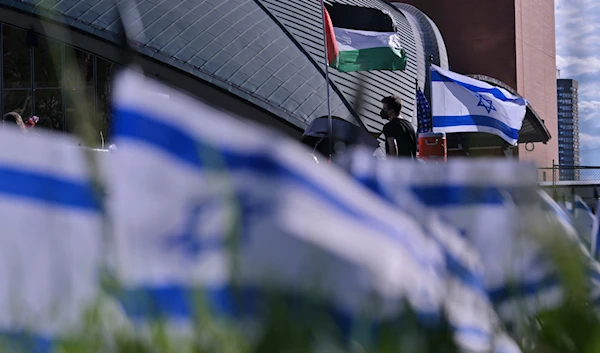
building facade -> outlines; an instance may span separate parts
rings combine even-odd
[[[555,94],[556,80],[555,23],[553,1],[516,0],[505,1],[457,0],[401,0],[417,7],[434,21],[443,35],[448,55],[451,70],[463,74],[477,74],[489,76],[507,84],[528,100],[544,122],[552,138],[545,143],[524,144],[519,146],[518,155],[520,159],[535,161],[539,167],[551,167],[554,161],[558,161],[557,116],[557,106]]]
[[[100,140],[110,138],[110,80],[116,69],[124,65],[121,19],[140,22],[140,32],[132,34],[135,53],[134,62],[142,67],[146,74],[185,91],[218,108],[267,125],[298,138],[312,119],[327,115],[327,100],[320,2],[252,0],[135,0],[136,11],[125,10],[121,15],[114,0],[81,1],[77,0],[61,0],[59,5],[32,0],[0,0],[0,59],[0,108],[3,113],[15,111],[26,117],[36,115],[40,117],[39,127],[67,132],[72,129],[74,119],[89,117],[93,120]],[[430,38],[422,34],[438,30],[431,21],[426,21],[418,10],[407,11],[380,0],[343,0],[342,3],[378,9],[390,14],[397,28],[409,60],[405,71],[378,71],[359,73],[343,73],[329,69],[332,114],[375,132],[381,131],[384,121],[378,116],[383,96],[396,95],[403,99],[402,115],[416,123],[415,94],[416,86],[425,86],[425,48],[435,47],[442,67],[447,67],[446,49],[441,42],[432,46],[422,42]],[[85,113],[73,104],[74,91],[87,97]],[[360,81],[367,82],[358,110],[356,100]],[[68,67],[78,67],[82,77],[76,80],[69,78]],[[136,12],[140,18],[130,18]]]
[[[561,180],[580,180],[580,170],[573,168],[580,166],[579,135],[578,96],[578,81],[571,79],[557,79],[558,126],[559,161],[560,171],[559,176]]]

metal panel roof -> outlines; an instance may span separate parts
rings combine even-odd
[[[408,21],[400,11],[384,2],[379,0],[336,0],[337,3],[380,9],[391,13],[400,33],[402,44],[409,58],[406,70],[401,72],[383,71],[375,71],[360,73],[341,73],[334,69],[329,70],[333,82],[341,97],[352,106],[355,102],[359,78],[366,80],[367,84],[363,100],[363,109],[360,113],[360,118],[370,131],[381,131],[384,122],[379,116],[382,98],[389,95],[396,95],[401,97],[404,103],[402,111],[405,117],[412,118],[415,112],[415,95],[417,72],[416,60],[417,56],[414,33]],[[299,44],[312,58],[317,65],[323,66],[324,58],[321,11],[319,1],[291,0],[284,1],[274,0],[258,0],[270,13],[285,27]],[[416,127],[416,115],[414,121]]]
[[[289,0],[285,1],[269,0],[136,0],[143,32],[134,33],[138,52],[196,76],[247,100],[303,128],[313,119],[327,114],[323,58],[324,54],[321,17],[319,1]],[[391,13],[396,23],[409,59],[406,70],[401,72],[378,71],[363,73],[340,73],[331,68],[331,108],[333,114],[354,122],[352,108],[360,75],[367,81],[364,106],[359,115],[369,130],[380,130],[383,124],[378,115],[381,97],[393,94],[402,97],[404,103],[403,112],[406,117],[413,117],[415,110],[415,81],[417,77],[417,63],[422,60],[422,51],[417,51],[418,46],[423,47],[420,36],[415,35],[410,23],[400,10],[381,0],[338,0],[342,3],[382,9]],[[47,17],[106,40],[117,42],[120,35],[119,16],[114,0],[0,0],[0,6]],[[131,16],[131,9],[124,16]]]

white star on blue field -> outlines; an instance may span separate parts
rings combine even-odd
[[[581,165],[600,165],[600,0],[555,0],[556,28],[557,67],[561,70],[560,77],[576,79],[579,83],[579,104]]]

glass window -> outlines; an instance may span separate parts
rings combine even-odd
[[[75,127],[74,121],[88,117],[96,131],[98,145],[109,140],[111,113],[111,87],[113,72],[116,67],[113,63],[57,41],[38,35],[36,47],[28,44],[27,31],[19,28],[2,25],[3,55],[2,68],[4,75],[4,113],[13,111],[19,113],[25,120],[34,114],[41,118],[37,126],[41,128],[72,132]],[[71,74],[72,71],[64,68],[75,68],[76,75]],[[73,104],[77,100],[81,101],[83,106]]]
[[[34,108],[35,115],[39,117],[39,122],[36,127],[63,131],[64,123],[63,118],[62,89],[38,89],[34,91],[35,97],[35,110]]]
[[[5,113],[11,112],[15,112],[21,115],[24,119],[28,119],[32,114],[32,99],[31,90],[27,89],[12,89],[4,91],[4,109]]]
[[[78,76],[74,75],[72,70],[67,70],[65,74],[65,86],[70,87],[93,87],[93,56],[90,54],[68,46],[65,47],[65,62],[66,68],[76,69],[78,73]]]
[[[65,123],[66,125],[65,130],[68,132],[75,132],[76,124],[82,119],[89,119],[95,126],[94,101],[93,87],[89,88],[70,88],[65,90]],[[83,96],[83,100],[77,99]],[[75,104],[75,102],[79,102],[83,104]],[[101,141],[99,137],[97,141]]]
[[[26,31],[9,26],[3,24],[2,29],[3,51],[3,62],[4,84],[4,88],[31,88],[31,77],[30,48],[26,43]]]
[[[63,46],[61,43],[39,36],[38,37],[38,44],[34,49],[34,69],[35,87],[43,88],[48,87],[60,87],[62,80],[62,58]]]
[[[97,58],[97,112],[96,117],[97,129],[102,132],[106,140],[108,141],[110,135],[111,113],[111,82],[114,69],[116,68],[114,64],[103,59]]]

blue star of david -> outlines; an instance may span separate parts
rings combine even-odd
[[[482,106],[487,110],[488,114],[493,110],[496,111],[496,109],[493,105],[493,104],[492,100],[487,99],[480,95],[477,94],[475,95],[479,97],[479,102],[477,106]]]
[[[169,248],[175,248],[180,250],[190,257],[195,258],[204,252],[222,249],[225,245],[226,240],[223,234],[198,234],[197,229],[204,212],[210,207],[220,207],[219,203],[215,200],[196,203],[191,207],[182,231],[174,236],[167,237],[166,246]],[[238,195],[239,217],[239,227],[240,237],[243,243],[249,239],[249,228],[251,217],[264,216],[273,210],[273,204],[266,201],[257,201],[246,195]],[[214,232],[225,231],[225,229],[219,229]]]
[[[197,233],[198,226],[204,211],[209,207],[219,207],[213,202],[202,202],[193,205],[189,211],[185,224],[182,231],[174,236],[167,237],[166,246],[169,248],[177,248],[181,250],[187,255],[191,257],[196,257],[203,251],[219,249],[223,246],[223,240],[220,234],[211,234],[207,237]]]

